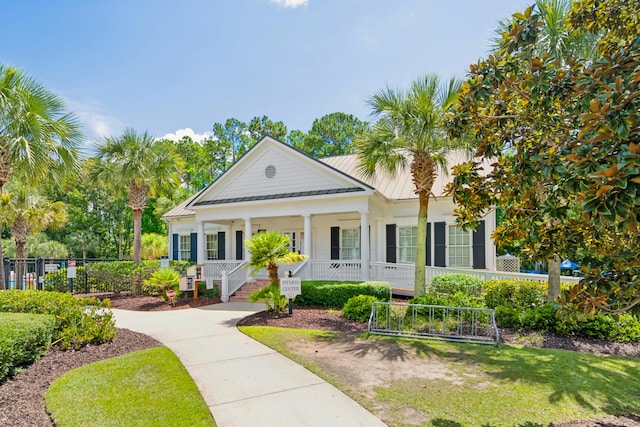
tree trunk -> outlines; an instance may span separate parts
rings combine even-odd
[[[269,277],[271,284],[276,283],[279,287],[278,268],[277,264],[273,263],[269,263],[267,267]]]
[[[2,240],[0,237],[0,290],[6,290],[7,288],[5,279],[4,268],[4,256],[3,251]],[[1,231],[1,226],[0,228],[0,233]],[[1,189],[0,192],[1,194]]]
[[[426,285],[426,246],[427,226],[428,212],[429,198],[428,194],[420,193],[419,196],[419,209],[417,226],[415,272],[414,293],[416,297],[423,295],[425,293]]]
[[[20,241],[16,241],[16,250],[15,273],[16,289],[24,289],[27,287],[23,285],[23,279],[25,267],[25,262],[24,260],[25,256],[25,252],[24,250],[26,242]],[[26,279],[25,284],[26,286]]]
[[[560,265],[561,261],[559,255],[554,255],[552,259],[547,260],[548,266],[548,295],[547,297],[548,301],[553,301],[559,296],[560,292]]]
[[[133,210],[134,232],[134,249],[133,260],[135,264],[139,264],[141,261],[141,234],[142,218],[143,210]]]
[[[133,258],[135,264],[141,264],[141,231],[142,215],[143,211],[139,210],[133,210],[134,228],[134,254]],[[135,277],[133,285],[133,294],[137,296],[142,295],[142,283],[143,279],[140,277]]]

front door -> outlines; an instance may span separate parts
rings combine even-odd
[[[304,242],[303,240],[304,236],[304,232],[300,231],[286,231],[282,233],[290,238],[289,247],[289,252],[296,252],[302,255],[304,248]]]

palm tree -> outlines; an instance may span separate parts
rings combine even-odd
[[[538,11],[540,16],[540,31],[529,55],[541,57],[548,54],[551,59],[564,63],[567,58],[572,57],[576,58],[593,59],[597,58],[597,35],[593,33],[580,31],[570,31],[567,24],[573,0],[536,0],[535,7]],[[497,36],[493,41],[492,51],[499,51],[505,41],[503,34],[509,34],[515,19],[511,18],[499,22],[495,32]]]
[[[426,281],[426,243],[428,208],[434,182],[439,171],[447,172],[447,153],[457,148],[466,148],[467,140],[451,140],[447,138],[443,129],[446,112],[450,110],[457,98],[457,93],[460,83],[453,78],[444,86],[435,75],[426,75],[413,82],[407,91],[388,87],[374,94],[368,101],[372,109],[372,115],[378,119],[369,132],[365,134],[354,143],[358,153],[360,172],[366,177],[373,177],[377,170],[393,175],[399,170],[409,167],[412,175],[412,179],[419,202],[414,288],[416,296],[424,294]]]
[[[82,258],[86,260],[88,251],[93,251],[94,253],[97,249],[98,243],[96,236],[92,231],[86,229],[84,230],[77,230],[69,234],[66,238],[67,245],[71,246],[76,254],[77,254],[76,250],[79,249],[82,254]]]
[[[64,202],[51,202],[43,196],[23,186],[11,187],[11,191],[0,195],[0,222],[4,225],[8,225],[16,245],[16,258],[23,258],[27,256],[25,249],[28,237],[49,228],[63,228],[67,222],[67,215]],[[22,265],[18,264],[16,268],[16,277],[22,278]]]
[[[28,175],[29,182],[34,183],[45,176],[77,170],[78,162],[78,149],[82,136],[78,122],[72,114],[65,112],[65,104],[60,98],[18,69],[0,64],[0,194],[5,184],[15,175]],[[2,247],[0,243],[0,272],[3,271],[3,262]],[[4,275],[0,273],[0,289],[5,289]]]
[[[290,238],[277,232],[262,232],[253,236],[253,238],[245,241],[247,249],[251,256],[247,265],[251,270],[250,275],[254,275],[259,271],[266,268],[268,272],[271,284],[279,284],[278,269],[280,265],[296,263],[306,258],[306,256],[289,251]]]
[[[93,177],[110,183],[113,189],[128,189],[128,206],[132,209],[134,224],[134,262],[138,265],[141,261],[141,248],[142,214],[147,205],[147,196],[170,191],[178,185],[181,170],[183,166],[183,160],[169,144],[156,140],[146,132],[140,134],[128,127],[120,137],[105,137],[98,142],[97,151],[97,159],[92,172]],[[137,283],[134,287],[134,293],[140,294],[142,283]]]

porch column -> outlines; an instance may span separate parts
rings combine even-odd
[[[198,242],[197,249],[197,264],[204,265],[206,248],[205,235],[205,225],[203,221],[197,221],[197,244]]]
[[[252,237],[252,219],[250,218],[246,218],[244,219],[245,225],[245,234],[244,236],[245,240],[249,239],[249,241]],[[250,258],[250,254],[245,244],[244,254],[244,258],[247,262]]]
[[[383,217],[375,217],[376,225],[376,237],[375,241],[376,253],[376,262],[386,262],[384,250],[385,248],[384,235],[385,237],[384,230],[384,226]]]
[[[361,269],[361,277],[363,281],[369,280],[370,256],[370,243],[369,220],[369,216],[368,212],[360,212],[361,216]]]
[[[231,244],[233,236],[231,235],[232,231],[231,226],[227,225],[222,228],[224,229],[225,235],[225,260],[228,260],[233,259],[231,252],[232,248]]]
[[[168,251],[167,255],[169,260],[173,259],[172,258],[173,248],[173,240],[172,236],[173,232],[173,226],[171,222],[167,222],[168,228]]]
[[[312,256],[312,229],[311,214],[303,214],[304,222],[304,246],[303,250],[305,255],[307,255],[310,259]]]

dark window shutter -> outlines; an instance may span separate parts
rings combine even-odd
[[[434,265],[440,267],[446,267],[446,222],[435,222],[434,225]]]
[[[236,230],[236,260],[242,260],[243,258],[244,253],[243,248],[243,231],[241,230]]]
[[[472,234],[472,248],[473,250],[472,255],[473,269],[486,269],[485,242],[485,222],[484,220],[479,223],[476,229]]]
[[[190,261],[195,263],[196,261],[197,263],[197,252],[198,244],[197,233],[191,233],[190,240]]]
[[[172,259],[174,260],[178,260],[179,258],[179,235],[175,232],[172,236]]]
[[[432,235],[431,228],[431,223],[427,223],[426,244],[426,264],[427,266],[431,266],[432,251],[431,244]]]
[[[331,227],[330,238],[330,259],[335,260],[340,259],[340,227]]]
[[[218,260],[222,260],[226,259],[225,248],[225,232],[218,232]]]
[[[386,224],[386,261],[390,263],[397,263],[397,256],[396,233],[396,224]]]

